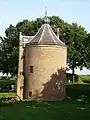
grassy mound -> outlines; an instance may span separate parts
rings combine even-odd
[[[90,83],[90,75],[79,75],[79,79],[85,83]]]

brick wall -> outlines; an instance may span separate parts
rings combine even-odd
[[[36,46],[27,46],[25,52],[26,52],[25,57],[25,64],[24,62],[25,69],[24,67],[25,74],[25,78],[24,95],[27,98],[32,97],[41,97],[43,99],[60,99],[64,98],[65,94],[65,90],[66,90],[65,86],[66,74],[66,68],[67,52],[67,48],[65,47],[54,45],[40,45]],[[30,73],[30,66],[33,66],[33,73]]]

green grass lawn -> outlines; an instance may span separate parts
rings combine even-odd
[[[90,105],[88,104],[79,103],[64,101],[48,102],[38,102],[32,101],[34,102],[30,101],[32,102],[25,102],[17,104],[13,104],[5,106],[1,106],[0,109],[0,120],[89,120],[90,118]]]
[[[79,75],[79,77],[83,80],[90,80],[90,75]]]
[[[0,109],[0,120],[33,120],[89,120],[90,118],[90,85],[81,85],[75,84],[77,85],[68,85],[67,88],[67,96],[65,100],[59,101],[45,102],[44,100],[43,102],[37,101],[28,101],[22,102],[15,104],[16,103],[10,104],[1,104]]]
[[[7,93],[0,93],[0,98],[6,98],[11,97],[15,97],[15,93],[9,92]]]
[[[90,75],[79,75],[79,80],[83,81],[85,83],[90,83]]]

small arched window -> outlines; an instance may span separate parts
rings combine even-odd
[[[29,97],[32,97],[32,93],[33,92],[29,91]]]

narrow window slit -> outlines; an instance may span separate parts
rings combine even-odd
[[[33,66],[30,66],[30,73],[33,73]]]

